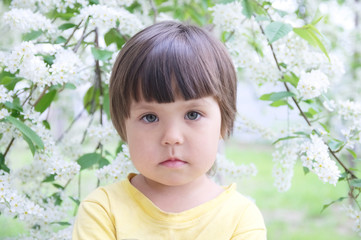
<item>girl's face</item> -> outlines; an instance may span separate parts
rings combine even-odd
[[[130,154],[132,161],[137,170],[147,179],[159,184],[170,186],[178,186],[188,184],[201,177],[205,176],[212,166],[216,158],[218,144],[221,137],[221,114],[219,106],[216,100],[212,97],[205,97],[186,101],[181,98],[177,98],[175,102],[169,103],[162,103],[141,101],[137,102],[133,101],[130,110],[130,117],[125,121],[126,131]]]

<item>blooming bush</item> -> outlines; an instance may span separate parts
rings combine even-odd
[[[354,223],[355,232],[361,235],[360,205],[361,181],[352,166],[358,165],[361,142],[361,103],[359,94],[361,87],[357,82],[361,75],[361,67],[359,43],[361,30],[358,21],[361,5],[358,1],[324,1],[246,0],[223,3],[193,0],[172,1],[146,0],[30,0],[7,0],[1,7],[1,32],[13,40],[0,39],[0,214],[20,219],[28,228],[29,232],[16,238],[23,239],[70,239],[73,219],[82,197],[80,185],[85,170],[93,170],[97,185],[118,180],[134,170],[129,158],[127,147],[118,137],[110,122],[108,84],[111,68],[118,52],[129,38],[144,27],[161,20],[189,21],[209,28],[222,40],[229,51],[238,73],[239,80],[257,88],[261,92],[259,100],[268,102],[272,109],[288,109],[289,113],[297,113],[300,119],[288,122],[287,126],[268,128],[252,122],[245,113],[240,112],[236,124],[237,131],[252,130],[275,145],[273,174],[275,187],[281,192],[289,190],[296,162],[301,162],[305,173],[316,174],[323,183],[335,185],[344,180],[349,187],[348,196],[342,196],[330,204],[344,201],[346,214]],[[218,155],[218,174],[235,178],[256,175],[255,165],[237,165]],[[20,150],[25,144],[32,160],[20,162],[8,153]],[[349,19],[334,20],[342,10]],[[344,49],[339,45],[341,32]],[[349,198],[349,205],[343,200]]]

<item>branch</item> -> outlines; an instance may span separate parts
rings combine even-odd
[[[74,52],[76,53],[78,49],[79,48],[81,43],[84,39],[85,33],[87,29],[89,21],[89,17],[88,17],[85,23],[85,24],[82,35],[77,43],[73,49]]]
[[[153,0],[149,0],[150,2],[151,7],[153,11],[153,15],[154,13],[153,18],[153,22],[156,23],[156,20],[158,15],[158,11],[155,5]]]
[[[3,157],[4,155],[4,159],[5,158],[9,151],[15,139],[14,137],[13,137],[7,147],[5,151]]]
[[[347,173],[351,175],[351,178],[357,178],[355,174],[345,166],[342,162],[331,149],[326,143],[325,144],[327,145],[328,149],[331,154],[335,159],[344,169]],[[312,125],[306,115],[305,115],[303,111],[294,97],[292,97],[293,102],[295,103],[300,113],[309,126],[312,127]],[[274,50],[272,44],[268,42],[270,47],[275,61],[278,69],[281,72],[282,76],[282,80],[283,78],[283,74],[279,63]],[[262,24],[259,24],[262,34],[265,35],[263,28],[261,25]],[[290,91],[285,81],[284,84],[284,85],[287,91],[290,92]]]
[[[64,47],[66,47],[70,40],[73,36],[75,32],[79,29],[80,26],[83,21],[83,18],[79,23],[74,29],[73,31],[64,44],[63,48]]]

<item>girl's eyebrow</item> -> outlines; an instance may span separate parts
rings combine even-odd
[[[158,105],[159,104],[164,106],[168,103],[146,102],[134,102],[132,108],[134,111],[151,110],[157,107]],[[189,100],[185,100],[187,101],[180,100],[183,101],[185,105],[183,105],[184,107],[189,108],[204,107],[209,105],[211,103],[206,99],[193,99]],[[170,105],[172,102],[169,103]]]

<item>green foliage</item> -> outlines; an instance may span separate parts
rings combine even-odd
[[[51,90],[42,97],[35,106],[34,109],[39,112],[41,113],[45,111],[51,104],[55,97],[57,93],[57,91],[55,90]]]
[[[317,47],[325,54],[329,61],[330,61],[330,59],[327,51],[324,45],[320,39],[321,36],[321,38],[323,37],[322,35],[313,24],[308,24],[304,26],[299,28],[293,28],[293,31],[302,38],[306,40],[311,46]],[[319,20],[314,23],[316,23],[320,20],[319,18]]]
[[[265,34],[269,41],[269,43],[272,43],[284,37],[290,32],[291,32],[293,28],[292,27],[290,24],[286,24],[281,22],[271,22],[269,25],[268,24],[264,30]]]
[[[267,94],[262,95],[260,98],[260,100],[267,101],[278,101],[285,98],[290,97],[294,97],[295,95],[294,93],[286,91],[281,91],[283,92],[274,92]]]
[[[89,153],[81,156],[77,161],[81,168],[81,170],[87,169],[92,167],[96,164],[98,164],[102,167],[108,165],[109,163],[109,161],[103,157],[102,156],[101,154],[97,153]]]
[[[44,149],[44,145],[42,140],[32,129],[27,126],[22,122],[15,118],[11,116],[8,116],[4,119],[8,122],[15,126],[23,135],[25,140],[30,144],[28,141],[29,139],[37,148],[41,149]],[[30,149],[34,147],[29,145]]]
[[[30,32],[23,35],[22,40],[25,41],[29,41],[34,40],[43,34],[43,30],[42,32],[41,30],[35,31],[34,30]]]
[[[5,162],[5,158],[3,154],[1,152],[0,155],[0,170],[2,170],[8,173],[10,172],[10,170],[6,164]]]

